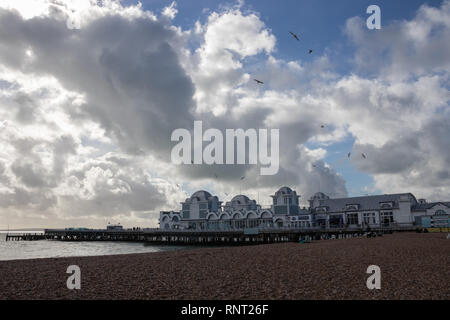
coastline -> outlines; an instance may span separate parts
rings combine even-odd
[[[315,241],[310,244],[287,243],[234,247],[204,247],[196,249],[146,253],[82,257],[52,258],[0,261],[0,299],[153,299],[157,300],[174,299],[225,299],[253,300],[292,299],[299,300],[320,299],[450,299],[450,290],[448,283],[450,276],[450,242],[443,233],[437,234],[398,233],[375,238],[359,238]],[[382,290],[368,290],[365,284],[369,276],[366,272],[368,265],[377,265],[381,268]],[[66,282],[69,276],[66,272],[68,265],[78,265],[81,269],[81,290],[67,290]]]

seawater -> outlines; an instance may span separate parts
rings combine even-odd
[[[0,231],[0,261],[26,259],[83,256],[95,256],[140,253],[146,253],[188,249],[193,247],[181,246],[162,246],[148,245],[143,243],[131,242],[92,242],[86,241],[74,242],[70,242],[50,240],[26,241],[10,241],[6,242],[6,232]],[[27,233],[42,233],[42,231],[11,231],[10,234]]]

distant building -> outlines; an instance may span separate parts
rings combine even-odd
[[[413,214],[415,218],[415,223],[420,226],[428,228],[437,228],[450,227],[450,202],[434,202],[428,203],[423,199],[419,199],[419,203],[413,208]]]
[[[123,226],[118,224],[116,225],[114,225],[110,224],[109,226],[108,224],[106,229],[112,231],[123,230]]]
[[[444,225],[450,217],[450,202],[440,202],[428,203],[421,198],[418,202],[414,195],[410,193],[357,197],[333,199],[321,192],[316,193],[309,201],[309,208],[300,208],[299,197],[295,191],[288,187],[282,187],[271,196],[273,202],[270,208],[263,208],[253,200],[244,195],[238,195],[224,205],[218,198],[205,191],[197,191],[192,196],[181,203],[181,211],[164,211],[160,213],[160,229],[202,230],[238,230],[256,228],[300,228],[304,229],[313,228],[376,227],[426,225]]]

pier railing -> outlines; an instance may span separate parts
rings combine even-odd
[[[134,230],[80,230],[48,229],[44,231],[47,239],[66,241],[125,241],[144,242],[160,244],[248,244],[283,242],[298,242],[302,237],[309,236],[313,239],[333,239],[360,236],[364,235],[368,233],[378,235],[400,231],[415,231],[416,227],[406,227],[390,226],[392,227],[372,228],[369,231],[364,228],[323,228],[319,227],[309,228],[292,228],[284,227],[267,229],[261,228],[227,230],[172,230],[156,229]]]
[[[43,240],[76,241],[112,241],[145,242],[161,244],[219,244],[266,243],[294,241],[296,242],[303,237],[308,236],[314,239],[321,239],[351,237],[364,235],[368,233],[381,235],[382,234],[403,231],[416,231],[418,227],[412,226],[395,226],[372,228],[369,230],[365,227],[331,228],[319,227],[297,228],[292,228],[287,226],[275,228],[256,228],[240,229],[218,230],[176,230],[154,229],[132,229],[116,230],[94,229],[46,229],[43,234],[8,234],[5,241],[24,241]]]
[[[30,241],[43,240],[47,239],[47,236],[43,233],[7,233],[5,239],[7,241]]]

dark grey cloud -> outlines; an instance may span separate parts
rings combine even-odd
[[[117,140],[127,152],[144,154],[151,151],[167,160],[170,133],[176,128],[186,127],[192,123],[192,97],[194,90],[193,84],[181,66],[176,51],[171,45],[177,41],[175,32],[165,23],[141,17],[131,20],[115,14],[99,18],[79,30],[68,30],[64,21],[58,21],[49,17],[39,17],[27,20],[22,19],[17,13],[0,9],[0,60],[10,67],[29,73],[55,76],[66,89],[84,93],[88,102],[79,108],[67,110],[76,118],[88,118],[99,122],[110,137]],[[29,49],[33,50],[34,60],[28,61],[25,52]]]
[[[437,115],[428,121],[420,128],[416,130],[408,132],[404,135],[379,147],[368,144],[355,144],[352,162],[361,170],[377,176],[378,175],[391,176],[396,178],[394,184],[398,184],[402,186],[417,190],[427,194],[435,200],[447,199],[449,196],[448,186],[450,183],[450,173],[448,167],[450,160],[450,115],[447,109],[447,111]],[[361,153],[365,154],[368,158],[362,159]]]
[[[93,17],[79,30],[68,30],[61,11],[51,11],[50,15],[25,19],[16,12],[0,9],[0,64],[31,78],[50,76],[55,78],[65,90],[82,95],[81,102],[72,97],[63,98],[54,109],[44,109],[43,103],[52,97],[46,91],[29,93],[11,79],[0,81],[0,89],[10,88],[13,93],[0,111],[10,116],[0,139],[5,151],[0,150],[0,207],[45,210],[62,218],[121,216],[141,218],[163,207],[174,209],[184,194],[173,189],[176,182],[220,190],[274,190],[283,185],[294,186],[304,199],[318,190],[343,196],[347,193],[344,178],[320,159],[322,150],[308,150],[304,145],[322,146],[316,141],[333,142],[350,133],[356,138],[352,162],[359,170],[373,175],[377,187],[386,192],[403,191],[413,184],[419,192],[435,187],[437,196],[448,194],[449,164],[448,83],[448,20],[450,4],[447,0],[437,12],[424,7],[412,21],[431,28],[429,33],[410,33],[411,21],[400,21],[377,32],[368,34],[361,19],[349,19],[346,30],[356,46],[356,75],[338,78],[327,55],[309,63],[278,61],[269,55],[256,76],[268,79],[262,89],[247,79],[244,59],[263,52],[271,54],[275,40],[268,30],[266,36],[255,38],[253,33],[228,40],[232,46],[218,40],[233,35],[234,28],[260,21],[255,15],[249,20],[235,10],[221,21],[222,13],[215,14],[211,22],[220,27],[203,26],[204,31],[197,34],[177,30],[167,18],[154,19],[144,15],[126,16],[113,11]],[[172,130],[179,128],[192,129],[194,120],[203,120],[203,129],[216,128],[224,133],[226,129],[280,128],[280,170],[276,176],[260,176],[259,166],[233,165],[214,166],[200,165],[171,166],[170,152],[175,143],[170,141]],[[67,115],[75,128],[63,128],[59,121]],[[376,80],[365,77],[367,71],[376,76]],[[201,44],[196,52],[188,46]],[[325,131],[320,126],[326,122],[330,124]],[[358,155],[363,152],[368,155],[365,160]],[[105,133],[92,128],[98,125]],[[197,93],[205,94],[199,101]]]
[[[18,152],[18,156],[11,165],[11,169],[15,176],[28,187],[33,188],[56,187],[65,177],[65,170],[67,163],[68,156],[75,153],[76,144],[71,136],[62,136],[54,141],[48,142],[31,139],[20,139],[12,142]],[[53,166],[49,167],[43,163],[41,158],[37,151],[38,147],[42,147],[52,151],[53,159]]]

